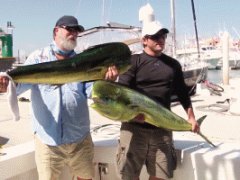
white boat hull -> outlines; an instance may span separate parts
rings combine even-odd
[[[180,139],[175,141],[175,145],[178,150],[178,166],[174,173],[174,178],[171,180],[197,180],[201,179],[208,180],[225,180],[227,179],[236,180],[240,177],[240,173],[238,169],[240,164],[240,147],[235,144],[226,144],[222,145],[217,149],[212,149],[203,144]],[[32,141],[21,145],[11,147],[4,150],[8,155],[3,159],[1,156],[0,165],[0,180],[30,180],[37,179],[37,172],[34,157],[34,146]],[[98,141],[95,147],[95,176],[94,180],[120,180],[116,172],[115,163],[115,156],[117,145],[117,140],[113,138],[112,142],[107,145]],[[62,173],[60,180],[66,180],[73,179],[67,167],[65,167]],[[143,180],[148,179],[148,175],[144,166],[140,178]]]

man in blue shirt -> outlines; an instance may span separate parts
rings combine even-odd
[[[17,94],[21,94],[27,90],[31,89],[31,100],[33,125],[35,144],[35,158],[39,176],[39,180],[52,180],[58,179],[62,169],[65,165],[69,166],[72,174],[78,177],[77,180],[90,179],[94,176],[93,157],[93,144],[90,133],[90,124],[88,107],[87,102],[87,98],[90,94],[92,83],[73,82],[61,85],[31,84],[17,84]],[[53,31],[53,42],[48,46],[39,50],[34,51],[28,58],[25,64],[34,64],[65,59],[75,55],[74,49],[77,44],[77,37],[80,32],[84,31],[84,28],[78,24],[78,20],[72,16],[63,16],[57,21]],[[112,80],[117,80],[118,72],[115,66],[110,66],[105,76],[105,79]],[[0,78],[1,91],[5,91],[8,84],[8,79],[1,77]]]

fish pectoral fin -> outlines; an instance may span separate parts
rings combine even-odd
[[[144,118],[146,122],[150,122],[151,120],[152,119],[153,119],[152,115],[147,112],[138,105],[136,104],[132,104],[127,107],[131,108],[133,111],[138,112],[135,114],[139,115],[140,114],[144,115]]]
[[[126,107],[128,107],[128,111],[129,110],[133,113],[131,114],[135,116],[132,117],[134,117],[140,114],[143,114],[141,110],[140,111],[140,107],[136,104],[131,104]]]
[[[128,105],[129,108],[135,111],[139,111],[140,109],[140,107],[136,104],[132,104]]]

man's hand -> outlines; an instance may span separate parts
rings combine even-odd
[[[115,81],[117,78],[119,74],[118,70],[117,70],[116,66],[112,66],[108,67],[108,70],[105,75],[105,79],[108,80]]]
[[[7,91],[7,88],[9,83],[9,79],[8,78],[4,76],[0,76],[0,93],[3,93]]]
[[[199,133],[200,131],[200,127],[198,123],[195,118],[194,111],[193,113],[193,109],[194,108],[190,107],[186,109],[185,110],[188,116],[188,121],[192,126],[192,132]]]
[[[192,131],[196,133],[199,133],[200,131],[200,127],[198,123],[195,119],[191,118],[193,119],[188,119],[188,122],[191,123],[192,127]]]

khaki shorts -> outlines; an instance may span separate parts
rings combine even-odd
[[[94,175],[93,156],[94,155],[92,139],[90,133],[84,140],[78,143],[65,144],[57,146],[50,146],[42,143],[35,134],[35,158],[37,166],[39,176],[39,180],[55,180],[59,179],[59,177],[62,171],[64,166],[67,165],[73,175],[79,177],[87,179],[91,179]]]
[[[117,158],[117,167],[121,176],[123,180],[129,180],[140,176],[140,173],[143,166],[145,163],[148,174],[155,177],[164,179],[168,179],[173,177],[173,171],[176,167],[176,157],[175,150],[172,143],[172,133],[168,131],[161,129],[148,129],[141,127],[135,125],[130,123],[123,123],[121,130],[120,139],[118,147]]]

